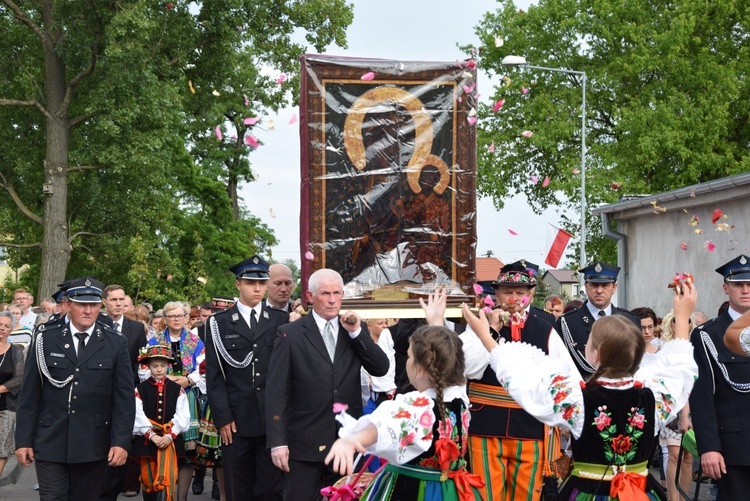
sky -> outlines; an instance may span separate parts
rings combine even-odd
[[[324,53],[331,55],[403,60],[448,61],[462,60],[466,57],[457,45],[478,44],[474,29],[484,14],[497,8],[494,0],[471,0],[463,2],[439,0],[354,0],[354,20],[347,32],[348,48],[330,47]],[[275,130],[256,130],[256,135],[263,143],[250,157],[256,181],[242,186],[239,193],[249,211],[273,229],[280,243],[272,249],[272,258],[277,261],[292,259],[299,263],[300,162],[299,123],[289,124],[293,116],[299,116],[296,106],[264,118],[275,120]],[[505,207],[498,212],[490,199],[479,199],[477,205],[477,255],[482,256],[489,250],[505,264],[522,258],[542,265],[547,247],[548,225],[559,223],[558,208],[552,208],[539,215],[533,213],[525,196],[519,195],[505,201]],[[491,83],[486,75],[480,72],[476,89],[485,101],[492,93]],[[529,0],[516,1],[518,8],[528,8]],[[519,235],[510,235],[509,228]]]

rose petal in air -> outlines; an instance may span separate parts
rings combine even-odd
[[[375,73],[373,72],[367,72],[360,77],[361,80],[366,81],[370,81],[374,79],[375,77]]]
[[[508,231],[510,234],[510,235],[514,236],[518,236],[518,233],[515,231],[511,229],[508,229]]]
[[[682,242],[680,246],[680,249],[684,251],[686,251],[688,248],[687,244],[684,242]]]
[[[304,256],[308,261],[310,261],[314,260],[314,255],[311,251],[307,251]]]
[[[291,125],[297,122],[297,116],[296,114],[297,113],[293,114],[289,121],[290,126]]]
[[[527,130],[522,132],[522,136],[523,136],[528,138],[533,136],[533,132]]]
[[[248,134],[245,138],[245,143],[249,146],[255,147],[255,148],[259,147],[259,143],[257,138],[254,136],[250,134]]]
[[[499,36],[496,36],[494,40],[495,47],[501,47],[504,45],[504,41],[503,37]]]
[[[550,182],[550,178],[546,176],[542,183],[542,187],[546,187],[548,186]]]
[[[253,125],[257,123],[260,119],[259,117],[248,117],[243,120],[243,123],[246,125]]]
[[[475,88],[475,84],[470,84],[472,85],[463,85],[463,88],[464,92],[468,94],[472,92]]]
[[[476,123],[477,119],[475,116],[471,116],[467,117],[468,122],[472,125],[474,125]]]
[[[488,147],[488,151],[492,153],[496,152],[495,151],[495,144],[493,141]]]
[[[484,304],[490,307],[494,306],[494,302],[490,296],[489,295],[484,298]]]
[[[716,247],[714,243],[710,240],[707,240],[705,246],[706,244],[706,249],[708,252],[712,252],[714,251]]]
[[[473,289],[474,293],[478,295],[483,293],[483,288],[481,285],[477,284],[473,284]]]
[[[580,169],[576,168],[571,172],[576,175],[580,174]]]
[[[498,112],[504,105],[506,100],[502,99],[494,103],[492,112]]]
[[[532,184],[537,184],[539,180],[537,176],[533,175],[532,174],[531,178]]]
[[[713,211],[712,218],[712,223],[714,224],[722,217],[723,213],[721,209],[716,209]]]
[[[244,106],[249,106],[249,99],[247,95],[245,94],[243,94],[244,100]]]
[[[220,126],[216,126],[215,130],[215,134],[218,140],[222,140],[223,137],[222,132]]]
[[[213,90],[212,93],[214,96],[219,97],[221,95],[219,91],[215,90]]]
[[[529,90],[527,89],[529,88],[523,87],[521,90],[522,94],[527,94]]]
[[[275,120],[271,119],[267,122],[268,131],[269,130],[275,130]]]
[[[348,405],[344,403],[340,403],[336,402],[333,405],[333,412],[337,414],[345,411],[348,410]]]
[[[287,75],[283,73],[279,75],[280,76],[276,79],[276,83],[280,85],[281,84],[285,81],[287,80]]]

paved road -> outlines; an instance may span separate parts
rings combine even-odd
[[[14,457],[9,459],[0,481],[0,501],[30,501],[39,499],[38,492],[33,488],[37,481],[34,467],[25,468],[19,465]],[[206,477],[206,490],[200,495],[195,495],[190,492],[188,496],[188,500],[211,500],[210,494],[211,484],[211,475],[210,470]],[[708,496],[708,484],[701,484],[699,501],[713,501],[713,497]],[[120,494],[118,501],[135,500],[139,501],[143,498],[140,495],[131,499]],[[658,471],[655,471],[656,475],[658,479]]]

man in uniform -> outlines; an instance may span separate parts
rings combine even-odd
[[[121,466],[127,458],[135,415],[135,401],[133,395],[133,377],[125,340],[105,324],[97,322],[103,285],[94,279],[80,278],[70,282],[66,293],[67,321],[40,328],[29,350],[26,365],[26,376],[19,399],[15,438],[18,461],[26,466],[36,459],[41,499],[98,500],[105,466]]]
[[[239,300],[233,306],[210,317],[206,331],[206,360],[207,392],[209,396],[212,416],[222,439],[222,456],[225,479],[226,496],[228,500],[282,500],[282,484],[281,471],[273,465],[269,451],[266,446],[265,403],[266,375],[277,329],[288,321],[288,313],[276,308],[270,308],[263,302],[269,277],[267,262],[258,256],[253,256],[230,268],[236,276],[235,284],[239,292]]]
[[[732,500],[745,499],[750,489],[750,415],[750,358],[733,354],[723,342],[725,332],[731,323],[750,309],[750,256],[741,255],[715,270],[724,277],[723,289],[728,298],[729,309],[718,317],[696,327],[690,336],[700,374],[690,396],[691,415],[703,472],[717,481],[721,499]]]
[[[611,300],[617,288],[616,280],[621,268],[605,263],[597,262],[578,271],[584,274],[585,288],[588,299],[584,303],[582,307],[567,313],[558,318],[555,325],[556,330],[562,337],[580,373],[584,380],[588,379],[593,373],[595,369],[585,358],[585,348],[592,326],[597,319],[614,314],[626,316],[640,329],[640,319],[627,310],[615,307],[611,304]]]
[[[550,475],[550,462],[559,456],[559,443],[549,429],[517,404],[499,382],[487,359],[485,363],[472,368],[467,374],[471,416],[469,428],[469,458],[471,469],[485,480],[485,498],[495,500],[540,500],[544,474]],[[565,360],[571,372],[575,374],[574,363],[551,323],[532,313],[529,308],[537,276],[520,261],[503,266],[496,281],[492,283],[500,309],[495,309],[489,316],[494,338],[528,343],[554,358]],[[501,311],[511,314],[505,321],[501,321]]]

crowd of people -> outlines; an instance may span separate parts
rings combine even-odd
[[[440,288],[420,301],[423,318],[362,318],[355,312],[341,310],[345,284],[337,271],[322,268],[309,276],[304,308],[291,297],[295,285],[290,268],[253,256],[232,267],[237,293],[199,305],[170,301],[157,310],[145,302],[136,306],[123,287],[84,277],[67,280],[36,308],[30,292],[19,288],[0,312],[0,472],[13,452],[23,466],[35,465],[40,499],[109,500],[141,494],[145,501],[183,501],[203,491],[207,466],[214,472],[214,499],[299,501],[353,497],[371,500],[461,499],[677,500],[693,479],[692,458],[681,446],[682,435],[693,428],[697,442],[696,480],[704,475],[716,483],[721,500],[742,499],[750,485],[749,435],[743,433],[750,380],[750,260],[742,254],[716,270],[724,279],[725,308],[711,321],[695,310],[698,292],[690,276],[674,284],[673,310],[659,317],[647,304],[629,311],[612,305],[620,269],[600,261],[582,269],[587,300],[566,302],[560,295],[547,296],[541,309],[532,305],[539,268],[524,260],[504,266],[493,286],[492,300],[463,305],[463,319],[446,319],[446,292]],[[663,461],[661,482],[649,475],[649,465],[659,444]],[[682,453],[679,479],[675,468]]]

